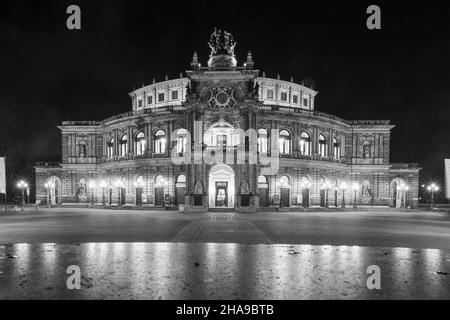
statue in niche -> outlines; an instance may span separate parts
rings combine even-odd
[[[194,194],[200,195],[198,194],[203,194],[203,185],[202,183],[198,178],[195,184],[194,190]]]
[[[245,180],[241,183],[240,192],[240,193],[244,195],[248,195],[249,193],[249,186],[247,181]]]
[[[191,86],[189,82],[186,86],[186,97],[189,97],[190,96],[192,91],[191,90]]]
[[[255,97],[259,96],[259,84],[257,81],[254,88],[254,95]]]

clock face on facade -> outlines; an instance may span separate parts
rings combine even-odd
[[[207,96],[208,98],[208,103],[211,108],[230,109],[235,107],[236,103],[236,101],[234,95],[234,89],[227,87],[217,87],[210,90]]]

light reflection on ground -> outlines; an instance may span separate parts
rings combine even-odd
[[[450,251],[437,249],[375,248],[352,246],[270,245],[247,245],[220,243],[195,244],[191,243],[135,243],[92,243],[69,245],[47,244],[21,244],[0,246],[0,299],[28,298],[35,299],[450,299],[450,276],[445,274],[450,272]],[[66,270],[69,265],[78,265],[82,272],[82,290],[69,291],[66,287]],[[366,286],[367,277],[366,270],[369,265],[378,265],[381,269],[381,290],[368,290]]]

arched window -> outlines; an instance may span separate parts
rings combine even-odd
[[[184,174],[180,174],[177,179],[177,183],[186,183],[186,176]]]
[[[165,179],[162,175],[159,175],[155,177],[155,187],[164,187],[167,183],[167,181]]]
[[[367,141],[363,143],[363,158],[370,158],[371,156],[371,146],[370,142]]]
[[[82,141],[81,141],[78,146],[79,152],[79,157],[82,158],[86,158],[87,156],[87,151],[86,142]]]
[[[146,146],[145,136],[143,132],[139,132],[136,136],[135,147],[135,151],[137,155],[143,155],[145,152],[145,144]]]
[[[144,184],[144,180],[143,175],[142,177],[141,175],[137,177],[136,180],[135,184],[136,188],[143,188]]]
[[[127,135],[123,135],[121,139],[120,138],[119,149],[119,156],[121,157],[125,157],[127,155],[128,151],[128,143],[127,145],[128,140]]]
[[[336,138],[334,138],[333,141],[334,157],[337,161],[338,160],[341,158],[341,147]]]
[[[290,152],[290,144],[291,138],[289,133],[287,130],[283,130],[281,131],[280,132],[280,136],[279,140],[280,148],[280,153],[283,154],[289,154]]]
[[[257,141],[258,145],[258,152],[263,153],[267,153],[267,141],[268,143],[267,136],[267,130],[262,128],[258,130],[258,137]]]
[[[305,132],[302,132],[300,136],[300,151],[301,155],[311,155],[311,140],[309,134]]]
[[[310,181],[308,177],[304,176],[305,177],[302,177],[300,185],[302,189],[308,189],[312,186],[311,185]]]
[[[182,153],[186,152],[187,140],[187,130],[185,129],[179,129],[177,132],[177,146],[176,144],[177,151],[178,153]]]
[[[283,176],[280,177],[279,182],[279,186],[282,188],[289,188],[290,184],[290,181],[288,176],[283,175]]]
[[[158,130],[155,135],[154,144],[154,152],[157,153],[163,153],[165,152],[166,144],[166,135],[164,131],[160,130]]]
[[[111,138],[107,144],[107,158],[109,159],[113,158],[114,154],[114,138]]]
[[[322,135],[320,135],[319,138],[319,153],[320,157],[327,157],[328,152],[327,143],[325,137]]]

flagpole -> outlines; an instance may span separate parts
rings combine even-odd
[[[6,154],[4,157],[4,165],[5,173],[4,171],[5,177],[5,212],[7,212],[8,201],[7,194],[7,185],[6,168]]]
[[[4,161],[4,169],[5,173],[4,171],[5,177],[5,191],[4,195],[5,201],[5,212],[7,212],[7,187],[6,170],[6,155],[3,157]]]

